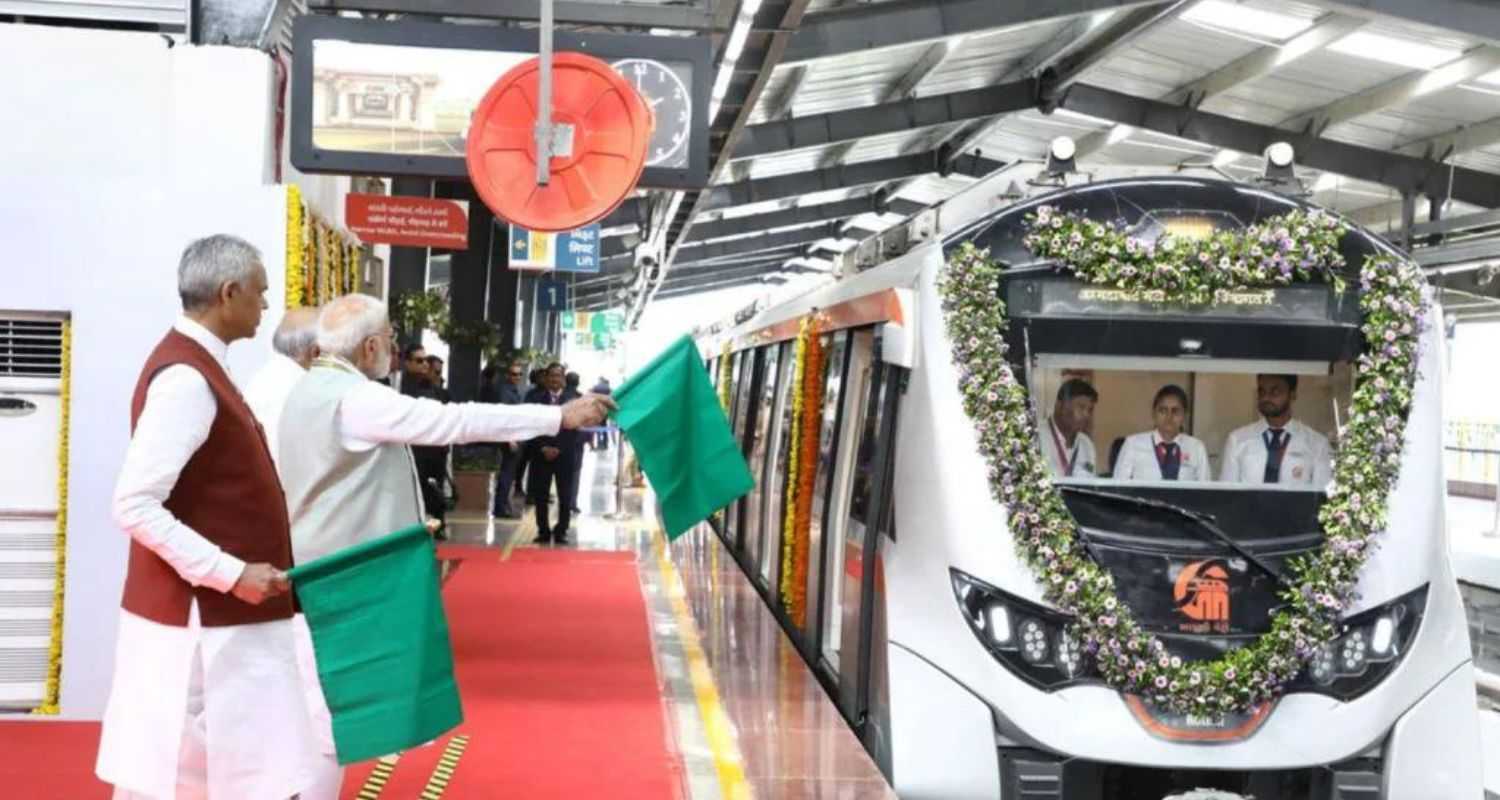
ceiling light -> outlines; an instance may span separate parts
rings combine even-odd
[[[746,17],[753,17],[758,11],[762,4],[762,0],[743,0],[740,11],[741,16]]]
[[[1208,27],[1284,41],[1310,28],[1313,24],[1313,20],[1255,8],[1221,0],[1203,0],[1181,15],[1182,19]]]
[[[1500,86],[1500,70],[1479,77],[1475,80],[1480,83],[1492,86]]]
[[[732,64],[736,62],[741,54],[748,38],[750,24],[736,24],[733,29],[727,44],[723,59],[723,64]]]
[[[1431,69],[1459,58],[1462,54],[1457,50],[1429,45],[1407,39],[1364,31],[1356,31],[1329,45],[1327,49],[1333,52],[1382,62],[1412,69]]]
[[[728,88],[733,76],[733,68],[722,68],[717,77],[712,93],[715,100],[722,100],[727,93]]]

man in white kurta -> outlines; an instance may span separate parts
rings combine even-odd
[[[562,406],[445,403],[401,394],[382,381],[389,370],[388,342],[392,335],[385,305],[369,297],[354,295],[330,301],[319,319],[317,342],[322,354],[287,398],[279,438],[279,469],[287,497],[295,559],[303,564],[367,540],[422,522],[421,492],[409,445],[446,445],[473,442],[513,441],[555,434],[561,429],[600,424],[612,403],[592,395]],[[313,784],[302,795],[302,800],[337,800],[343,772],[337,762],[330,715],[322,694],[310,632],[301,614],[294,617],[298,638],[298,662],[315,731],[319,737],[319,761]]]
[[[1052,414],[1044,424],[1040,436],[1042,452],[1053,476],[1059,478],[1092,478],[1098,473],[1097,456],[1094,443],[1085,431],[1091,421],[1098,399],[1098,392],[1083,379],[1073,378],[1063,383],[1058,392]]]
[[[1257,409],[1262,419],[1235,430],[1226,439],[1221,480],[1228,483],[1251,484],[1274,484],[1316,490],[1324,488],[1332,479],[1332,450],[1326,437],[1293,417],[1293,408],[1296,398],[1297,375],[1259,375],[1257,379]]]
[[[287,310],[272,339],[272,355],[251,380],[245,391],[246,401],[263,427],[273,460],[277,459],[277,434],[282,407],[295,384],[301,379],[319,353],[316,342],[317,308],[299,308]]]
[[[298,794],[310,781],[312,736],[296,665],[291,617],[254,624],[200,625],[200,603],[195,598],[186,625],[163,624],[121,609],[112,687],[104,718],[96,769],[99,778],[115,786],[115,800],[234,800],[250,798],[284,799]],[[171,567],[165,579],[233,596],[251,607],[287,592],[285,575],[267,563],[246,563],[176,517],[166,504],[194,466],[189,462],[209,438],[221,413],[216,398],[227,395],[227,342],[253,336],[264,304],[265,273],[254,247],[231,237],[208,237],[189,246],[178,274],[185,310],[169,334],[181,347],[202,348],[217,366],[212,377],[184,363],[170,365],[151,376],[112,502],[115,521],[132,539]],[[248,408],[243,410],[245,427],[251,425]]]

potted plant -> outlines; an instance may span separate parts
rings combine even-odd
[[[455,511],[473,513],[487,516],[492,508],[491,494],[496,468],[496,459],[493,445],[476,444],[455,447],[453,459],[453,484],[456,497]]]

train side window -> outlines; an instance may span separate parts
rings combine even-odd
[[[744,554],[754,562],[760,562],[763,548],[764,532],[764,506],[766,466],[772,419],[772,412],[777,391],[780,348],[777,344],[760,349],[758,356],[759,365],[754,398],[751,408],[753,422],[750,426],[750,435],[746,448],[747,460],[755,480],[752,490],[743,503],[744,511],[743,527],[745,544]]]
[[[787,485],[793,406],[792,397],[795,362],[793,355],[794,343],[787,342],[780,345],[780,371],[773,415],[775,426],[772,437],[772,448],[767,458],[765,482],[767,489],[766,509],[764,517],[765,533],[765,545],[761,553],[760,572],[769,587],[779,586],[778,572],[781,562],[781,548]],[[771,597],[780,599],[780,591],[771,591]]]

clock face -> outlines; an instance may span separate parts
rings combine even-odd
[[[691,67],[687,65],[670,65],[650,59],[626,59],[613,63],[614,68],[634,85],[651,108],[655,119],[655,129],[647,151],[646,165],[654,167],[685,167],[688,161],[689,141],[692,125]]]

